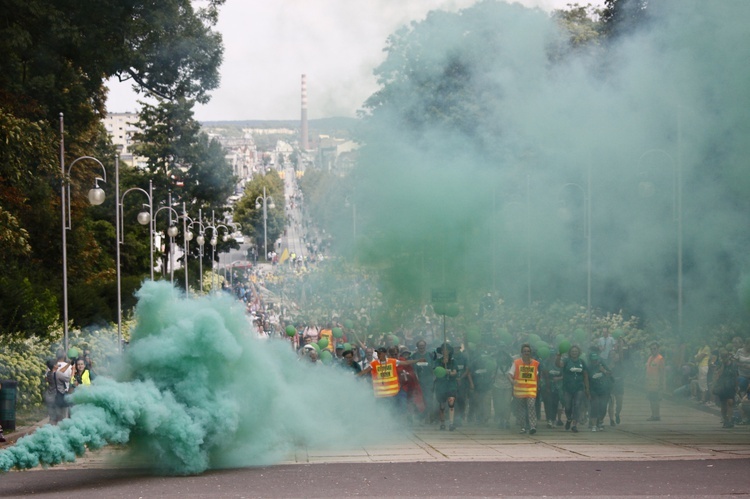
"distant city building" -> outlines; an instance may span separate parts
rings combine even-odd
[[[243,131],[247,133],[261,135],[276,135],[274,134],[283,135],[296,135],[296,131],[292,129],[286,128],[243,128]]]
[[[137,125],[138,121],[138,113],[124,112],[126,113],[109,113],[103,122],[112,142],[116,146],[122,146],[120,153],[120,160],[132,166],[137,166],[144,167],[146,163],[146,159],[142,157],[134,157],[131,150],[133,143],[132,136],[140,130]]]

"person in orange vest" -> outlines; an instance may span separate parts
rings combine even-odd
[[[398,382],[398,372],[396,368],[398,365],[398,360],[387,358],[388,349],[385,347],[379,347],[375,350],[376,356],[357,376],[363,376],[369,373],[372,377],[372,387],[376,399],[394,400],[401,387]]]
[[[651,354],[646,363],[646,376],[645,380],[647,396],[650,403],[651,415],[647,420],[650,421],[660,421],[660,402],[662,394],[666,391],[665,370],[665,360],[659,352],[659,346],[658,342],[652,342],[650,345]]]
[[[538,389],[539,371],[539,361],[531,357],[532,351],[530,344],[523,344],[521,348],[521,357],[515,360],[508,371],[507,375],[513,386],[513,395],[517,411],[517,420],[521,427],[521,433],[526,433],[528,427],[528,432],[532,435],[536,433],[536,422],[537,420],[535,403]]]
[[[372,384],[375,398],[386,401],[396,409],[397,397],[400,391],[400,386],[398,372],[397,368],[399,364],[411,364],[415,361],[400,361],[395,358],[391,358],[387,357],[387,348],[382,346],[376,349],[377,357],[356,376],[363,376],[370,373],[372,377]]]

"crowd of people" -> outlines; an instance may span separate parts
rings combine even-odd
[[[712,346],[706,343],[698,347],[693,357],[681,367],[681,380],[678,388],[674,390],[674,395],[689,397],[699,404],[720,407],[724,428],[731,428],[736,424],[749,425],[750,421],[750,338],[744,340],[740,337],[734,337],[730,343],[725,345],[715,341]]]
[[[441,430],[453,431],[461,425],[469,424],[511,429],[513,421],[521,433],[535,434],[540,427],[559,428],[575,433],[585,424],[592,433],[604,431],[607,423],[614,427],[621,423],[625,389],[625,375],[632,376],[634,366],[623,363],[623,345],[603,328],[584,352],[580,345],[571,345],[554,350],[536,348],[527,342],[517,346],[505,344],[468,344],[456,336],[439,341],[408,335],[409,340],[388,333],[365,342],[353,331],[335,322],[292,326],[283,331],[272,325],[266,310],[259,310],[254,325],[259,338],[278,337],[290,342],[300,361],[318,366],[339,368],[363,379],[376,400],[394,410],[410,424],[435,425]],[[733,352],[724,346],[715,350],[699,348],[694,358],[698,368],[705,359],[708,368],[688,373],[685,385],[675,391],[676,395],[690,394],[701,403],[721,405],[723,428],[731,428],[736,424],[750,424],[750,342],[737,339]],[[45,400],[51,424],[56,424],[69,414],[65,397],[78,386],[90,384],[95,377],[90,352],[73,348],[68,352],[61,350],[47,363]],[[650,421],[661,421],[660,402],[667,389],[667,367],[658,342],[652,342],[642,372],[643,387],[651,409]]]
[[[580,347],[575,344],[565,351],[539,351],[526,342],[516,349],[509,345],[478,345],[468,348],[461,342],[444,341],[430,348],[426,339],[416,338],[412,346],[393,344],[393,336],[385,335],[371,345],[345,335],[331,338],[331,331],[337,328],[334,323],[319,328],[312,326],[299,327],[291,340],[302,362],[339,367],[367,380],[374,397],[395,410],[412,424],[437,425],[440,430],[452,431],[464,424],[492,426],[502,429],[511,429],[513,421],[521,433],[536,434],[539,421],[548,428],[560,428],[577,433],[580,425],[587,424],[590,431],[604,431],[605,423],[615,426],[621,423],[625,384],[621,351],[606,330],[589,348],[585,360]],[[659,421],[659,400],[665,389],[664,363],[655,344],[652,348],[654,353],[644,369],[649,389],[648,397],[652,402],[652,421]]]
[[[460,342],[441,342],[431,348],[424,339],[416,339],[412,346],[389,345],[390,337],[385,334],[376,347],[350,338],[332,339],[328,348],[315,347],[320,338],[330,338],[330,324],[322,328],[302,327],[292,340],[298,348],[299,359],[319,365],[329,364],[342,367],[369,379],[375,398],[386,400],[411,423],[438,424],[440,429],[452,430],[463,424],[494,425],[502,429],[510,429],[513,415],[520,433],[536,434],[539,421],[548,428],[562,427],[576,434],[584,423],[592,433],[604,431],[607,424],[613,427],[621,424],[626,378],[640,382],[650,407],[649,422],[661,421],[661,399],[668,393],[667,364],[657,341],[648,345],[649,355],[640,366],[624,363],[622,345],[604,328],[585,351],[578,344],[557,351],[539,350],[527,343],[515,348],[509,345],[476,345],[471,348]],[[707,383],[703,385],[694,377],[689,384],[697,399],[721,406],[722,428],[731,428],[736,424],[750,424],[750,342],[735,342],[737,350],[719,349],[711,355]]]
[[[398,361],[397,372],[401,384],[396,396],[396,406],[411,420],[438,423],[449,430],[468,422],[483,424],[493,423],[502,428],[510,427],[511,413],[522,431],[532,433],[537,431],[536,419],[540,418],[549,427],[561,427],[577,433],[580,424],[587,423],[590,431],[603,431],[607,420],[612,427],[620,424],[625,390],[624,373],[633,381],[641,382],[651,409],[649,421],[661,421],[661,398],[678,383],[682,385],[675,394],[690,394],[702,403],[719,405],[722,410],[722,426],[729,428],[736,424],[750,424],[750,401],[747,396],[750,377],[750,343],[737,338],[731,345],[699,348],[694,360],[680,370],[671,349],[668,363],[659,344],[653,341],[643,347],[648,353],[639,361],[635,355],[625,367],[627,349],[621,339],[615,339],[605,326],[596,331],[592,344],[574,345],[558,355],[538,350],[531,344],[531,359],[539,364],[536,372],[518,363],[524,358],[524,349],[517,346],[524,340],[516,337],[515,345],[499,344],[476,345],[473,349],[463,338],[455,336],[444,346],[439,337],[426,328],[425,333],[402,331],[397,347],[388,343],[388,338],[352,338],[346,349],[330,335],[336,320],[320,327],[313,323],[298,326],[298,334],[292,339],[302,358],[317,363],[324,363],[320,350],[307,346],[324,336],[329,342],[330,359],[337,363],[345,362],[343,352],[347,351],[348,364],[364,372],[377,357],[372,347],[386,347],[385,355]],[[258,298],[251,307],[256,330],[261,337],[285,336],[280,310],[266,307]],[[532,377],[534,388],[519,390],[519,379],[513,378],[523,372]],[[264,275],[255,273],[251,279],[254,284],[262,282]],[[408,384],[409,376],[413,376],[418,382]],[[368,373],[379,372],[371,367]]]

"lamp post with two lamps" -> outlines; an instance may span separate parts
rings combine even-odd
[[[211,229],[212,233],[209,243],[212,248],[212,269],[211,289],[215,291],[215,280],[218,276],[215,269],[215,257],[216,247],[218,243],[218,229],[223,228],[225,232],[222,238],[223,242],[227,242],[229,238],[229,230],[226,225],[220,224],[215,224],[215,214],[212,210],[212,224],[205,227],[206,230]]]
[[[194,237],[199,246],[199,262],[200,284],[200,294],[203,294],[203,282],[202,267],[203,249],[205,242],[205,226],[202,220],[202,212],[199,208],[199,219],[195,220],[189,217],[186,212],[185,203],[183,203],[183,231],[184,239],[185,271],[185,288],[186,296],[189,296],[188,268],[189,243]],[[193,226],[198,226],[199,231],[197,238],[192,231]]]
[[[162,206],[155,211],[151,220],[151,225],[150,229],[152,242],[157,232],[156,225],[156,218],[161,210],[167,210],[169,214],[169,224],[166,233],[170,240],[169,256],[170,278],[170,282],[174,282],[174,262],[173,258],[174,250],[174,239],[178,233],[177,225],[174,225],[172,214],[179,219],[179,215],[175,209],[171,207],[171,193],[169,199],[169,206]],[[152,265],[152,280],[153,278],[153,245],[152,248],[152,253],[151,257]]]
[[[275,205],[272,197],[266,194],[266,188],[264,185],[263,190],[263,195],[256,198],[255,206],[256,210],[261,208],[261,202],[262,204],[263,211],[264,233],[264,246],[265,258],[268,259],[267,240],[267,208],[275,209]]]
[[[591,245],[592,241],[591,230],[591,174],[589,168],[587,189],[576,183],[567,183],[563,185],[563,189],[572,188],[579,190],[583,199],[583,235],[586,242],[587,264],[587,331],[590,336],[592,332],[591,307],[592,285],[592,249]],[[562,217],[566,219],[570,217],[569,211],[565,205],[564,201],[561,201],[559,212]]]
[[[124,202],[126,195],[134,191],[142,192],[148,199],[148,204],[142,205],[148,208],[148,211],[141,211],[137,216],[138,222],[142,225],[149,225],[149,232],[151,232],[151,222],[153,219],[153,191],[151,181],[149,184],[149,192],[139,187],[134,187],[127,190],[120,197],[119,188],[119,153],[115,158],[116,186],[116,234],[117,238],[116,251],[117,304],[118,328],[118,344],[122,349],[122,304],[121,275],[121,245],[124,244]],[[150,275],[152,281],[153,279],[153,234],[150,234]]]
[[[93,188],[89,190],[88,199],[93,206],[100,205],[105,201],[105,193],[98,185],[98,181],[106,182],[106,170],[100,160],[90,156],[82,156],[72,161],[66,171],[65,162],[64,133],[64,116],[61,112],[59,116],[60,124],[60,164],[62,177],[61,182],[62,240],[63,286],[63,348],[67,353],[68,347],[68,293],[67,258],[67,231],[72,229],[70,204],[71,206],[70,172],[73,166],[82,161],[92,161],[98,164],[102,170],[102,177],[96,177]]]

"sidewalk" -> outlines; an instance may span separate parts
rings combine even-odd
[[[649,413],[648,402],[640,394],[626,393],[621,424],[615,427],[606,426],[604,432],[591,432],[582,426],[578,435],[560,428],[547,429],[544,422],[536,435],[520,434],[515,426],[509,430],[500,430],[490,426],[463,426],[452,432],[440,431],[436,425],[411,427],[393,441],[375,445],[342,447],[334,449],[300,448],[278,464],[360,463],[482,461],[487,462],[627,461],[696,460],[750,458],[750,426],[738,426],[732,429],[722,429],[718,410],[697,406],[687,401],[664,400],[662,404],[662,420],[658,422],[646,422]],[[121,455],[121,450],[113,447],[85,454],[74,463],[59,465],[56,469],[108,468],[121,467],[123,463],[114,464],[114,459]],[[10,442],[38,428],[40,424],[22,428],[8,435]]]
[[[506,461],[510,462],[529,461],[629,461],[750,458],[750,426],[738,426],[733,429],[722,429],[718,410],[708,411],[684,401],[663,400],[661,422],[646,422],[650,412],[648,402],[640,395],[626,393],[621,424],[615,427],[606,426],[604,432],[590,432],[587,427],[579,427],[578,435],[560,428],[547,429],[544,422],[535,435],[519,434],[518,429],[500,430],[491,427],[463,426],[453,432],[439,431],[436,426],[412,428],[410,437],[399,442],[378,446],[345,450],[327,451],[312,449],[299,450],[286,463],[377,462]]]
[[[8,447],[14,444],[19,439],[22,437],[32,433],[49,422],[49,418],[44,418],[44,419],[33,424],[25,426],[21,426],[10,432],[3,432],[6,439],[6,443],[0,443],[0,450]]]

